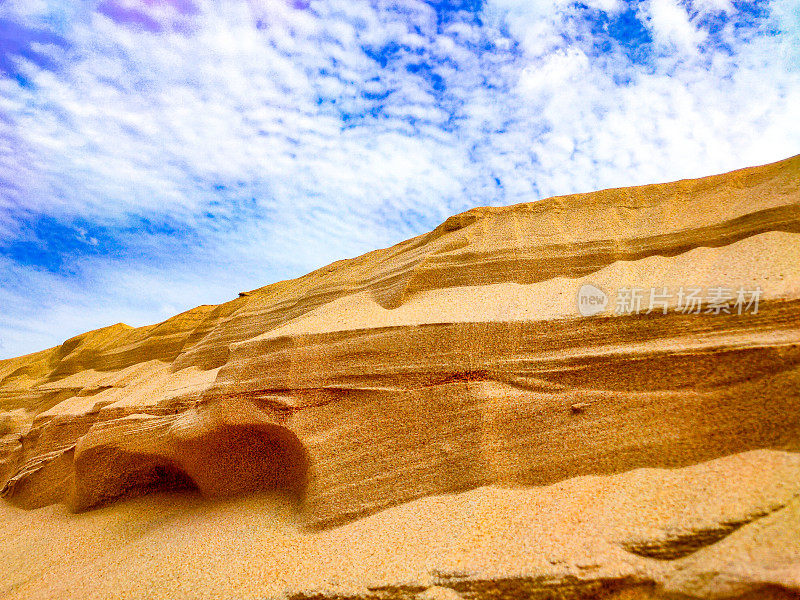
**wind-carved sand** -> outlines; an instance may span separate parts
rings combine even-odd
[[[49,350],[0,362],[0,583],[0,597],[259,598],[274,596],[400,598],[800,598],[800,212],[800,156],[774,164],[696,180],[574,195],[504,208],[480,208],[452,217],[429,234],[248,293],[220,306],[201,306],[156,325],[134,328],[121,324],[83,334]],[[760,290],[758,307],[700,314],[682,312],[675,295],[647,314],[614,314],[614,293],[630,287]],[[609,293],[608,310],[586,318],[577,311],[576,292],[587,283]]]

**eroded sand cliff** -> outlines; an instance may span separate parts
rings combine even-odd
[[[199,307],[156,325],[136,329],[120,324],[84,334],[52,349],[0,362],[0,480],[5,501],[0,532],[10,584],[0,592],[30,598],[65,585],[85,586],[87,597],[142,597],[146,588],[184,597],[261,597],[269,593],[427,597],[495,597],[557,593],[572,597],[659,597],[678,593],[704,597],[793,597],[800,587],[800,333],[800,156],[782,162],[703,179],[569,196],[504,208],[483,208],[456,215],[426,235],[247,293],[223,305]],[[607,311],[581,317],[575,295],[587,283],[608,293]],[[271,490],[297,501],[291,520],[275,519],[272,503],[239,494]],[[641,312],[615,310],[615,300],[632,288],[644,291]],[[701,288],[707,301],[698,313],[682,307],[680,289]],[[709,298],[720,287],[731,293],[724,310],[714,310]],[[737,294],[757,291],[758,305],[737,303]],[[670,292],[649,311],[650,288]],[[216,547],[250,565],[234,567]],[[40,532],[19,537],[14,528],[36,526]],[[85,566],[67,577],[69,559]]]

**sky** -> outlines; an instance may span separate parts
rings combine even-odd
[[[479,205],[506,205],[570,193],[696,177],[778,160],[800,153],[800,0],[583,0],[85,0],[0,0],[0,359],[52,347],[81,332],[121,322],[136,326],[157,322],[193,306],[228,301],[243,291],[302,274],[336,260],[393,244],[436,227],[450,215]]]

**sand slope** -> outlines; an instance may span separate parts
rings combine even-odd
[[[800,589],[800,455],[763,449],[677,470],[644,469],[607,477],[580,477],[542,488],[515,489],[486,487],[455,495],[427,497],[338,528],[315,532],[302,528],[291,504],[285,498],[265,495],[213,502],[194,495],[151,495],[74,516],[58,505],[27,512],[7,505],[0,512],[1,571],[0,598],[236,598],[240,600],[272,597],[405,598],[511,597],[558,598],[625,598],[710,597],[795,598]]]
[[[556,499],[561,481],[591,505],[596,491],[643,476],[642,486],[670,480],[672,473],[694,473],[692,464],[727,465],[693,491],[693,503],[709,502],[717,488],[739,479],[738,469],[791,462],[800,446],[800,158],[695,180],[561,197],[506,208],[480,208],[450,218],[425,236],[246,293],[222,306],[201,306],[158,324],[135,329],[120,323],[64,341],[60,347],[0,362],[0,486],[6,527],[42,522],[42,538],[3,539],[20,551],[20,561],[41,553],[54,558],[31,579],[43,595],[49,586],[76,580],[54,575],[64,535],[84,537],[97,526],[98,545],[79,552],[88,569],[112,569],[119,548],[138,552],[149,582],[151,568],[170,568],[150,542],[129,542],[127,528],[144,527],[160,539],[176,520],[208,532],[233,527],[226,511],[257,522],[264,511],[249,502],[225,499],[277,489],[300,507],[294,518],[305,528],[326,528],[360,519],[320,538],[293,530],[292,537],[337,541],[362,555],[343,554],[345,562],[372,565],[353,577],[376,576],[380,586],[407,571],[415,594],[425,571],[407,553],[424,558],[449,516],[429,522],[429,537],[394,540],[408,550],[391,560],[389,549],[377,554],[387,570],[369,561],[385,541],[393,538],[369,515],[418,498],[418,503],[395,509],[381,519],[415,519],[403,510],[452,510],[462,502],[515,512],[506,522],[542,514],[539,508],[508,508],[509,497],[526,500],[499,489]],[[603,525],[602,543],[586,550],[615,565],[608,575],[589,577],[610,594],[671,594],[670,589],[701,594],[790,593],[800,566],[785,543],[780,549],[761,542],[767,534],[746,525],[755,518],[781,540],[795,529],[797,511],[781,490],[749,505],[744,497],[728,496],[723,513],[704,524],[681,512],[668,528],[615,537],[615,527],[632,527],[636,511],[658,511],[654,504],[674,497],[667,490],[640,497],[613,528],[607,514],[589,513],[573,499],[561,503],[551,524],[558,543],[538,549],[543,561],[558,555],[557,545],[589,535],[568,525],[574,519]],[[491,556],[476,554],[470,568],[481,576],[463,585],[429,591],[430,597],[455,593],[498,595],[474,581],[511,579],[535,595],[542,570],[524,582],[511,571],[530,573],[533,558],[518,548],[490,574]],[[578,311],[578,290],[591,285],[607,294],[606,309],[592,316]],[[436,555],[467,558],[482,547],[470,535],[448,539],[452,552]],[[182,491],[175,509],[157,499],[120,504],[125,499],[165,490]],[[203,571],[213,582],[195,584],[218,598],[220,573],[233,567],[220,561]],[[632,287],[644,296],[639,314],[614,309]],[[685,311],[679,291],[697,287],[705,302],[698,311]],[[137,575],[102,580],[120,593]],[[714,310],[711,299],[723,292],[730,294],[724,310]],[[25,580],[11,579],[10,591],[25,595]],[[563,589],[575,572],[555,569]],[[768,475],[782,486],[795,472]],[[470,531],[485,531],[486,516],[472,522]],[[724,555],[734,557],[731,570],[718,570]],[[104,529],[116,518],[122,537]],[[642,468],[686,468],[688,471],[635,471]],[[9,573],[27,573],[10,558]],[[73,518],[54,504],[74,512],[97,509]],[[666,292],[664,302],[649,304],[650,297]],[[662,571],[641,565],[681,565]],[[183,566],[194,582],[202,572]],[[758,306],[744,303],[757,289]],[[575,595],[601,592],[576,586]],[[468,490],[464,496],[429,497]]]

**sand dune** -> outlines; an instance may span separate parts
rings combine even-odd
[[[429,234],[241,295],[226,304],[198,307],[156,325],[138,328],[118,324],[77,336],[55,348],[0,362],[0,484],[5,501],[0,519],[7,595],[14,597],[262,597],[280,592],[427,598],[519,596],[654,598],[676,593],[707,597],[791,597],[798,589],[797,451],[800,437],[800,156],[773,164],[695,180],[562,197],[504,208],[478,208],[450,218]],[[605,308],[587,315],[577,293],[583,288],[605,295]],[[706,304],[686,311],[684,291],[696,288]],[[624,310],[632,288],[642,295],[641,311]],[[280,494],[281,509],[265,493]]]

